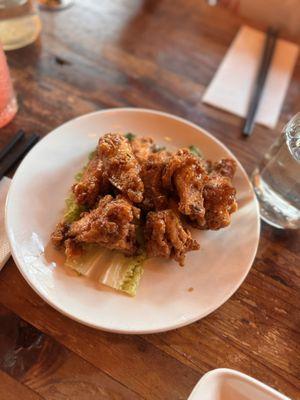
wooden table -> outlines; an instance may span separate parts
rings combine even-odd
[[[237,369],[259,379],[295,399],[300,399],[299,304],[300,277],[299,272],[299,233],[275,230],[263,223],[257,257],[249,275],[235,295],[214,313],[198,322],[178,330],[154,335],[130,336],[105,333],[81,325],[63,316],[46,304],[24,281],[11,259],[0,274],[0,399],[92,400],[97,399],[186,399],[199,378],[207,371],[221,367]],[[242,21],[219,8],[210,8],[201,0],[169,0],[153,1],[130,0],[108,1],[78,0],[74,6],[61,12],[41,12],[43,31],[39,43],[7,54],[21,109],[11,125],[1,130],[0,146],[21,126],[29,132],[36,131],[43,135],[70,119],[88,112],[110,107],[129,106],[145,107],[167,111],[184,117],[202,126],[224,142],[238,157],[249,174],[279,133],[282,124],[300,109],[300,65],[298,61],[277,129],[273,131],[257,126],[253,135],[245,141],[240,135],[241,119],[203,104],[201,98]]]

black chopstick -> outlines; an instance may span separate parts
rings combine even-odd
[[[0,152],[0,163],[4,158],[17,143],[22,140],[25,134],[24,130],[20,129],[16,134],[7,144]]]
[[[254,125],[256,112],[259,104],[264,86],[273,55],[277,38],[278,31],[272,28],[268,28],[263,52],[262,57],[254,87],[245,123],[243,130],[244,135],[248,136],[252,133],[253,125]]]
[[[0,168],[0,179],[12,168],[14,164],[22,158],[38,141],[39,140],[39,136],[35,134],[32,134],[27,141],[23,143],[12,153],[11,153],[9,157],[2,161]]]

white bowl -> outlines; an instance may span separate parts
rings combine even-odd
[[[257,380],[247,375],[237,371],[229,369],[215,369],[205,374],[200,380],[193,390],[188,400],[292,400]]]

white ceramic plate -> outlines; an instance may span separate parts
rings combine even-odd
[[[228,369],[216,369],[205,374],[200,380],[192,392],[188,400],[290,400],[290,399],[266,385],[255,379],[249,376],[234,370]]]
[[[215,232],[195,231],[194,235],[201,242],[201,250],[187,254],[185,268],[180,268],[175,262],[157,259],[147,261],[137,296],[133,299],[103,287],[98,287],[86,278],[72,276],[60,265],[61,261],[49,248],[49,237],[62,214],[66,197],[76,172],[85,164],[88,153],[95,147],[100,135],[110,131],[132,132],[138,135],[150,135],[158,142],[174,149],[192,144],[201,148],[206,158],[216,160],[222,157],[235,157],[225,146],[198,126],[180,118],[160,112],[140,109],[112,109],[86,115],[71,121],[57,128],[36,145],[23,161],[15,175],[8,196],[6,210],[6,226],[14,259],[21,273],[34,290],[47,302],[65,315],[92,327],[122,333],[149,333],[169,330],[183,326],[202,318],[221,306],[238,288],[248,273],[256,253],[260,227],[258,205],[248,177],[239,162],[234,182],[238,195],[239,211],[233,215],[231,227]]]

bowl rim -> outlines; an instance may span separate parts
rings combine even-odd
[[[276,396],[276,400],[291,400],[291,399],[264,383],[246,374],[239,371],[227,368],[220,368],[209,371],[202,376],[192,391],[187,400],[197,400],[192,397],[195,395],[201,394],[201,390],[204,390],[207,383],[211,380],[221,379],[225,377],[232,377],[239,378],[244,381],[250,383],[253,387],[257,387],[263,391],[267,394],[270,394]]]

